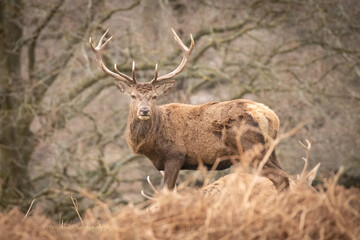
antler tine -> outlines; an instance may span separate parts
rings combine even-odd
[[[150,176],[147,176],[147,181],[149,184],[154,193],[158,194],[156,193],[158,193],[156,189],[152,183],[150,179]]]
[[[100,39],[97,46],[95,48],[92,44],[92,40],[90,36],[89,41],[89,43],[91,48],[95,54],[96,56],[96,60],[101,69],[107,74],[114,78],[115,79],[119,80],[129,85],[133,85],[136,84],[136,81],[125,74],[117,70],[116,65],[116,63],[114,66],[116,73],[107,68],[102,59],[102,51],[110,41],[112,38],[112,36],[103,43],[104,39],[107,34],[109,30],[110,29],[107,29]]]
[[[162,81],[167,80],[172,78],[176,75],[183,71],[188,61],[190,55],[194,48],[195,44],[192,34],[190,34],[191,42],[191,44],[189,48],[184,45],[184,44],[174,30],[175,29],[171,29],[174,35],[174,38],[176,42],[177,42],[181,49],[183,56],[182,60],[179,66],[173,71],[169,73],[159,77],[152,80],[151,83],[156,84]]]
[[[148,196],[144,191],[143,189],[141,192],[141,195],[150,200],[154,199],[153,198],[153,197]]]
[[[133,61],[132,66],[132,78],[135,83],[136,83],[135,70],[135,61]]]
[[[188,52],[191,48],[191,51],[188,53],[190,54],[194,46],[195,43],[193,38],[192,34],[190,34],[191,42],[190,49],[189,47],[188,49],[181,40],[179,36],[178,36],[173,28],[171,28],[172,32],[173,32],[175,41],[179,44],[183,52]]]
[[[102,49],[101,48],[101,47],[103,40],[108,32],[110,30],[108,29],[107,29],[100,39],[98,44],[96,48]],[[96,51],[97,50],[93,47],[92,43],[92,40],[90,36],[89,38],[89,42],[90,46],[95,53]],[[105,42],[106,43],[102,45],[105,46],[109,43],[108,42],[112,39],[112,36],[110,36],[110,38]]]
[[[114,68],[117,73],[121,76],[126,79],[131,83],[134,84],[136,84],[136,80],[135,82],[134,79],[131,78],[125,74],[121,72],[117,69],[117,65],[115,64],[114,63]]]
[[[158,77],[158,65],[156,62],[154,73],[154,77],[151,81],[151,83],[156,82]]]
[[[306,150],[306,157],[301,158],[304,160],[304,167],[300,176],[300,179],[303,179],[306,173],[306,171],[308,167],[308,162],[310,157],[311,143],[307,138],[306,141],[305,139],[307,145],[306,145],[299,140],[300,141],[298,141],[301,146]]]
[[[150,176],[147,176],[147,181],[152,190],[154,194],[158,194],[158,192],[152,183],[150,179]],[[141,193],[144,197],[151,200],[152,199],[154,198],[152,197],[151,197],[146,194],[145,193],[142,189]]]

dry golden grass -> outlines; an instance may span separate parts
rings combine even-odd
[[[83,224],[66,226],[55,223],[45,217],[35,213],[28,215],[24,220],[24,214],[16,209],[6,213],[0,213],[0,239],[7,239],[357,239],[360,234],[360,189],[347,189],[336,184],[337,176],[330,180],[317,192],[299,188],[283,193],[270,194],[258,180],[252,186],[251,182],[241,181],[241,177],[233,177],[222,190],[210,196],[204,196],[199,190],[186,188],[173,192],[163,192],[142,206],[128,206],[120,209],[119,213],[111,215],[106,206],[99,201],[99,208],[89,210],[83,217]],[[99,214],[102,215],[99,221]]]
[[[237,167],[236,171],[201,189],[188,188],[185,182],[175,192],[163,191],[157,194],[150,200],[138,206],[119,207],[116,212],[111,212],[106,204],[97,199],[95,195],[85,190],[78,190],[83,196],[94,201],[98,207],[89,210],[82,217],[78,209],[78,202],[71,196],[73,208],[80,220],[79,224],[65,225],[56,223],[35,211],[30,211],[34,201],[25,215],[17,209],[4,213],[0,213],[0,239],[118,239],[294,239],[359,239],[360,233],[360,190],[356,188],[347,189],[337,184],[341,171],[335,176],[327,181],[316,191],[309,185],[316,173],[318,166],[309,172],[306,172],[310,155],[311,143],[307,141],[307,145],[301,143],[306,150],[304,170],[297,181],[292,181],[292,186],[288,191],[279,193],[269,179],[257,175],[266,160],[267,153],[258,168],[249,173],[246,164]],[[282,139],[295,132],[297,128],[275,139],[268,152],[272,152],[275,145]],[[211,175],[202,170],[205,175],[205,183],[210,179]]]

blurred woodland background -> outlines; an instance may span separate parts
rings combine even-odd
[[[69,195],[77,196],[81,210],[94,206],[94,202],[78,194],[81,189],[87,189],[110,206],[144,201],[139,192],[146,187],[146,176],[150,175],[156,184],[161,178],[158,172],[146,158],[131,154],[124,137],[129,101],[128,96],[119,93],[112,80],[103,73],[96,64],[88,42],[90,35],[95,43],[108,27],[114,37],[104,52],[108,68],[116,62],[120,71],[127,73],[131,72],[131,61],[137,61],[137,80],[146,81],[152,80],[155,63],[159,64],[160,75],[174,69],[181,61],[181,54],[170,29],[174,28],[185,44],[189,45],[189,33],[193,34],[196,45],[185,71],[176,77],[177,85],[170,94],[158,100],[159,104],[173,102],[197,104],[210,101],[246,98],[266,104],[278,114],[283,132],[302,122],[309,121],[295,136],[281,143],[277,149],[279,161],[290,175],[301,172],[303,150],[296,140],[308,138],[313,142],[310,168],[320,162],[320,175],[329,176],[341,166],[345,166],[345,183],[359,186],[360,166],[360,0],[303,0],[229,0],[225,1],[207,0],[192,1],[188,0],[74,0],[0,0],[0,208],[21,207],[26,210],[33,199],[48,214],[59,221],[76,218]]]

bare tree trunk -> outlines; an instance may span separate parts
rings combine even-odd
[[[1,96],[0,101],[0,182],[1,189],[0,194],[0,201],[2,204],[17,201],[21,201],[21,197],[26,197],[26,193],[30,188],[30,184],[28,176],[27,167],[33,149],[32,136],[29,127],[33,117],[29,110],[24,106],[24,101],[26,97],[24,81],[21,76],[21,49],[18,45],[22,37],[23,0],[15,0],[13,1],[0,1],[0,55],[2,56],[0,60],[0,70],[1,72],[0,85]]]

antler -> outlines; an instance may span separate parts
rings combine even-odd
[[[153,194],[158,194],[158,192],[152,183],[150,179],[150,176],[147,176],[147,181],[149,184],[153,192]],[[141,192],[141,193],[144,197],[150,200],[154,199],[153,198],[153,197],[147,195],[144,191],[143,189]]]
[[[306,173],[308,166],[308,162],[310,157],[311,143],[308,139],[305,140],[307,145],[306,145],[299,140],[300,141],[298,141],[301,146],[306,150],[306,157],[301,158],[303,159],[305,163],[304,162],[304,167],[302,172],[300,176],[300,179],[303,179]]]
[[[195,43],[192,34],[190,34],[191,42],[191,44],[189,48],[187,48],[178,36],[174,30],[175,29],[171,29],[174,34],[174,38],[180,47],[182,51],[183,57],[181,62],[179,66],[173,71],[169,73],[159,77],[157,77],[158,75],[157,65],[156,63],[155,70],[155,76],[151,82],[152,84],[156,85],[161,82],[172,78],[183,70],[187,63],[190,55],[195,45]]]
[[[91,41],[91,37],[89,38],[89,42],[90,46],[94,52],[95,53],[97,62],[101,69],[107,74],[116,79],[125,83],[130,86],[134,85],[136,84],[135,73],[135,62],[133,62],[132,71],[132,78],[123,73],[122,73],[117,69],[116,64],[114,64],[114,68],[116,72],[116,73],[108,69],[104,63],[102,59],[102,51],[106,46],[112,38],[112,36],[103,43],[103,41],[105,37],[109,30],[110,29],[107,29],[100,39],[98,45],[95,47],[93,46]]]

